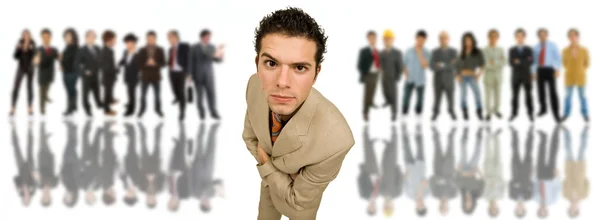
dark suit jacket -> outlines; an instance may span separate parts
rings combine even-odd
[[[113,49],[106,46],[102,48],[100,55],[100,66],[102,73],[102,79],[103,83],[111,83],[115,82],[117,78],[116,78],[119,71],[118,67],[115,64],[115,60],[114,51]]]
[[[516,80],[523,80],[530,81],[531,77],[531,67],[533,63],[533,53],[532,49],[528,46],[524,46],[522,52],[519,52],[518,46],[513,46],[509,52],[509,63],[512,68],[512,77],[513,81]],[[518,62],[515,61],[518,60]]]
[[[57,49],[53,47],[50,47],[50,50],[48,54],[43,46],[42,46],[37,49],[40,54],[39,72],[38,81],[41,84],[46,84],[50,83],[54,80],[55,68],[55,63],[58,59],[59,53]]]
[[[360,75],[360,81],[363,82],[364,78],[368,73],[374,60],[372,48],[368,46],[360,50],[359,54],[358,65],[357,65]]]
[[[124,81],[128,84],[134,84],[138,82],[140,73],[139,74],[139,69],[137,65],[137,61],[136,61],[138,56],[137,52],[134,53],[132,58],[130,62],[128,64],[127,59],[128,52],[126,49],[123,54],[122,59],[120,60],[118,65],[124,67],[124,73],[125,71],[124,77]]]
[[[86,74],[87,71],[90,71],[92,75],[98,76],[97,75],[97,73],[100,67],[100,55],[101,51],[100,47],[99,47],[95,45],[93,47],[95,52],[91,52],[88,46],[84,44],[80,49],[77,55],[77,59],[76,63],[80,74]]]
[[[175,62],[180,66],[184,73],[189,73],[188,64],[188,59],[190,48],[189,44],[182,42],[180,42],[177,46],[177,51],[176,49],[177,54],[176,56],[177,60]],[[170,64],[171,63],[173,58],[172,53],[173,47],[171,47],[170,49],[169,47],[168,64]],[[170,71],[170,66],[169,69]]]
[[[166,65],[164,50],[159,46],[149,47],[147,46],[140,49],[136,61],[141,72],[141,78],[142,82],[147,82],[151,83],[160,81],[161,77],[160,72],[162,67]],[[147,65],[147,60],[152,57],[153,57],[156,65],[152,66]]]
[[[215,58],[214,56],[217,50],[215,46],[211,44],[204,46],[200,43],[196,43],[190,50],[189,60],[188,65],[189,65],[188,69],[191,75],[195,82],[200,82],[206,80],[207,77],[212,77],[213,71],[213,62],[222,62],[222,58]]]

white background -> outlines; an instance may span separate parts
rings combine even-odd
[[[341,110],[353,129],[356,145],[346,158],[340,175],[327,189],[319,213],[318,219],[366,219],[366,202],[359,197],[357,184],[358,166],[363,160],[362,129],[365,124],[361,116],[363,88],[358,82],[356,63],[359,48],[366,45],[365,31],[372,29],[381,34],[384,29],[391,28],[396,34],[396,46],[403,51],[413,44],[416,31],[421,28],[426,29],[430,36],[426,45],[430,50],[438,46],[437,35],[442,29],[450,32],[452,46],[459,47],[460,36],[465,31],[473,31],[481,47],[487,45],[486,34],[491,27],[500,30],[500,45],[507,49],[514,44],[513,33],[517,27],[524,27],[528,33],[527,43],[531,45],[537,42],[534,32],[540,27],[548,27],[551,38],[561,49],[567,45],[566,31],[572,26],[581,29],[581,43],[591,51],[591,62],[587,83],[593,86],[597,79],[595,53],[599,36],[593,17],[597,12],[591,1],[385,1],[365,1],[357,2],[335,1],[197,1],[122,1],[113,0],[95,1],[5,1],[0,8],[1,29],[0,44],[0,70],[4,73],[1,84],[4,95],[0,96],[1,108],[8,112],[16,64],[11,55],[23,27],[31,30],[37,43],[41,43],[38,32],[46,26],[54,32],[53,45],[62,51],[64,46],[61,36],[66,27],[75,27],[82,41],[85,30],[94,29],[99,33],[108,28],[117,32],[119,40],[115,52],[119,60],[125,46],[120,42],[125,33],[132,32],[141,37],[140,46],[145,42],[144,35],[150,28],[158,32],[158,43],[166,49],[168,45],[166,35],[168,30],[177,29],[185,42],[196,43],[201,29],[208,28],[213,31],[213,44],[226,43],[225,62],[216,66],[217,104],[223,119],[218,133],[215,176],[223,178],[226,189],[226,198],[214,200],[212,214],[200,214],[197,200],[187,200],[177,214],[167,212],[167,194],[160,195],[158,208],[150,211],[145,207],[143,197],[135,208],[126,207],[119,199],[115,207],[105,207],[100,203],[88,208],[81,196],[75,209],[67,209],[62,203],[63,187],[53,190],[53,206],[47,209],[40,207],[38,190],[30,208],[22,207],[11,179],[17,173],[10,140],[10,129],[8,121],[0,128],[5,147],[0,149],[2,153],[0,188],[4,197],[2,206],[4,216],[15,215],[25,219],[37,219],[47,217],[67,219],[105,219],[110,217],[152,219],[163,219],[167,217],[215,219],[256,219],[259,194],[259,176],[241,138],[245,105],[244,94],[247,79],[255,71],[253,39],[254,29],[262,17],[272,11],[289,6],[300,6],[318,21],[329,37],[322,71],[315,86]],[[49,95],[55,101],[47,106],[46,127],[53,135],[49,141],[56,158],[58,172],[65,143],[66,131],[61,114],[66,106],[65,92],[62,81],[62,73],[58,72]],[[172,146],[171,138],[177,135],[177,121],[178,109],[170,104],[173,97],[167,80],[163,80],[161,93],[165,115],[162,143],[162,167],[167,168]],[[433,93],[429,74],[425,97],[425,111],[422,119],[429,176],[432,170],[433,148],[430,133],[430,121]],[[373,136],[388,139],[390,126],[399,126],[399,122],[389,123],[389,109],[372,110],[369,128]],[[23,81],[15,119],[24,152],[27,124],[26,89]],[[444,144],[449,126],[458,126],[456,145],[462,132],[462,126],[472,126],[469,150],[473,148],[474,134],[478,121],[452,123],[444,113],[436,122]],[[507,121],[493,121],[490,127],[503,129],[502,143],[505,181],[510,178],[510,139]],[[573,98],[572,118],[565,124],[572,134],[574,153],[579,145],[579,134],[584,125],[579,113],[578,98]],[[595,187],[596,175],[588,175],[591,185],[590,195],[581,205],[581,219],[596,219],[593,209],[597,199]],[[404,197],[396,200],[396,218],[417,219],[414,203]],[[148,94],[149,108],[143,120],[149,135],[148,144],[152,147],[153,127],[159,121],[152,111],[152,95]],[[199,122],[195,106],[189,104],[186,123],[188,137],[195,137]],[[502,112],[508,118],[510,107],[509,70],[506,66],[502,97]],[[590,170],[597,166],[595,144],[598,140],[592,127],[586,156]],[[562,197],[550,209],[550,219],[566,218],[568,204]],[[513,125],[520,130],[521,146],[525,140],[525,132],[529,124],[526,118],[524,102],[521,101],[521,116]],[[505,198],[500,203],[501,219],[513,219],[514,202]],[[587,90],[591,118],[595,120],[597,103],[593,97],[599,90],[590,86]],[[535,122],[535,127],[550,134],[554,123],[549,115]],[[122,113],[122,105],[126,99],[125,87],[120,76],[115,93],[121,102],[115,109]],[[449,219],[459,219],[463,217],[458,198],[451,202]],[[430,197],[426,202],[429,209],[428,218],[439,217],[438,202]],[[473,217],[487,218],[487,203],[482,198]],[[564,151],[562,135],[557,167],[564,178]],[[124,156],[126,139],[121,135],[114,142],[120,157]],[[557,84],[562,108],[564,97],[564,79],[562,75]],[[528,217],[535,217],[537,202],[528,202]],[[36,115],[33,119],[36,141],[41,118]],[[406,121],[411,132],[418,120],[411,115]],[[84,119],[80,102],[80,111],[76,121],[82,131]],[[116,130],[124,135],[123,119],[118,116]],[[97,110],[94,123],[99,127],[105,118]],[[378,218],[382,218],[383,201],[378,201]],[[376,152],[379,158],[385,145],[378,142]],[[378,88],[376,103],[383,103],[382,95]],[[456,109],[458,114],[459,89],[455,93]],[[35,100],[37,113],[37,81],[35,81]],[[403,157],[399,156],[399,162],[404,171]],[[398,87],[401,92],[404,79]],[[537,141],[533,158],[537,152]]]

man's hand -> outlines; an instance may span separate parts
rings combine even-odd
[[[257,152],[260,165],[262,165],[266,163],[270,158],[270,157],[262,147],[261,147],[259,143],[257,146]]]
[[[462,83],[462,78],[459,74],[458,76],[457,74],[456,79],[458,82],[458,83]]]
[[[518,59],[514,59],[513,63],[514,61],[514,64],[520,64],[520,60]]]
[[[557,78],[560,76],[560,72],[558,70],[554,72],[554,77]]]

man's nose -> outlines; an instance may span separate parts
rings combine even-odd
[[[280,72],[279,72],[277,81],[278,87],[285,88],[289,87],[290,82],[289,81],[290,79],[291,69],[289,66],[285,65],[283,65]]]

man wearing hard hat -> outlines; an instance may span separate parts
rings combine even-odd
[[[383,39],[385,48],[380,52],[381,66],[383,78],[383,89],[386,102],[385,106],[386,105],[391,105],[391,113],[392,121],[395,121],[397,116],[397,101],[398,97],[397,93],[397,84],[401,78],[404,67],[402,60],[402,52],[393,46],[395,37],[393,32],[387,28],[383,35]]]

